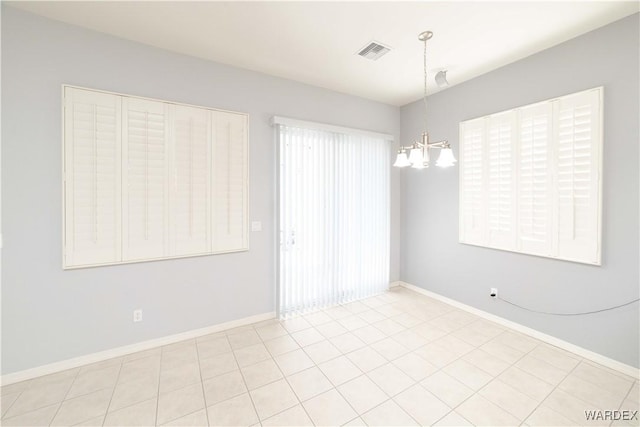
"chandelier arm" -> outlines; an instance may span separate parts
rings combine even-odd
[[[413,145],[405,147],[400,147],[401,149],[422,148],[450,148],[450,144],[449,144],[448,140],[444,140],[432,142],[429,142],[428,139],[424,142],[422,142],[416,141]]]
[[[427,145],[428,148],[450,148],[450,143],[449,145],[448,140],[441,140],[443,141],[429,142]]]

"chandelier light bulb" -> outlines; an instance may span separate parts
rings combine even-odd
[[[416,168],[420,168],[422,167],[423,159],[422,149],[420,148],[413,148],[410,152],[409,157],[409,161],[412,165],[412,167]]]
[[[436,163],[437,166],[440,167],[445,168],[453,166],[457,161],[454,156],[451,148],[442,148],[439,157]]]
[[[393,166],[398,167],[403,167],[410,166],[411,163],[409,161],[407,157],[406,152],[405,150],[400,150],[397,155],[396,161],[393,165]]]

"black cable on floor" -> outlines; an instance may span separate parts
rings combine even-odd
[[[593,311],[573,313],[560,313],[540,311],[535,310],[524,307],[507,300],[499,296],[497,298],[509,304],[524,310],[535,313],[541,314],[561,316],[575,316],[593,314],[601,312],[608,311],[623,307],[634,303],[640,301],[640,298],[631,301],[623,304],[612,307],[602,309]]]

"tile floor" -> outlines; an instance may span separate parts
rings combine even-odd
[[[587,422],[584,410],[638,410],[639,392],[638,381],[569,353],[403,288],[395,288],[386,294],[285,321],[271,320],[2,387],[2,425],[85,425],[89,426],[170,425],[287,425],[294,426],[317,425],[437,425],[441,426],[482,425],[610,425],[609,421]],[[638,425],[638,421],[616,421],[613,425]]]

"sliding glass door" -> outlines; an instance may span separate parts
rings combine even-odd
[[[388,289],[389,279],[389,168],[390,150],[389,139],[382,135],[352,132],[338,128],[308,127],[295,122],[277,125],[279,152],[279,220],[280,238],[278,290],[279,313],[281,317],[317,309],[373,295]]]

